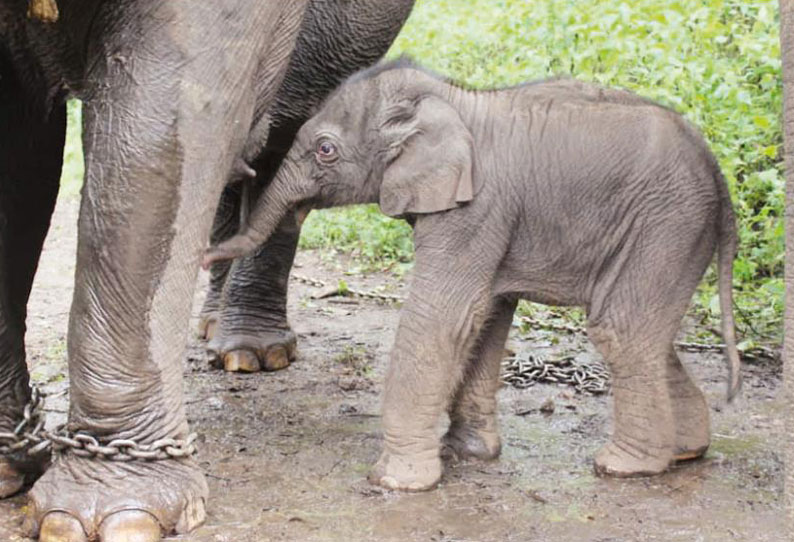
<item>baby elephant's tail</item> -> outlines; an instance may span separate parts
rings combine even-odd
[[[733,261],[735,257],[737,248],[737,239],[736,224],[729,193],[724,178],[718,173],[717,183],[721,194],[722,203],[720,213],[719,237],[718,246],[718,283],[722,331],[729,371],[729,378],[727,396],[729,402],[737,395],[741,387],[740,362],[739,354],[736,344],[732,289],[733,283]]]

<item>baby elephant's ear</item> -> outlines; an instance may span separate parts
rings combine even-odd
[[[455,208],[461,204],[472,200],[479,188],[473,180],[473,143],[471,135],[458,113],[448,102],[436,97],[425,97],[411,106],[399,108],[387,130],[402,135],[393,145],[396,157],[387,166],[384,171],[379,200],[382,212],[390,216],[401,216],[407,214],[433,213]]]

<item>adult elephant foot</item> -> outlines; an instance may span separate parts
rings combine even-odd
[[[155,542],[167,535],[185,533],[204,522],[208,489],[202,473],[193,461],[185,460],[114,462],[68,456],[59,458],[49,471],[38,481],[30,492],[26,528],[32,537],[38,537],[41,542],[81,542],[85,541],[116,542]]]
[[[287,327],[262,330],[256,334],[240,333],[226,333],[221,329],[209,343],[208,347],[215,365],[229,372],[244,372],[275,371],[283,369],[289,366],[296,356],[297,344],[296,335]]]
[[[23,461],[17,461],[4,457],[0,457],[0,499],[6,498],[12,496],[17,493],[27,484],[31,483],[40,476],[46,469],[49,464],[49,455],[43,454],[34,459],[26,459]]]
[[[660,474],[668,469],[673,459],[671,452],[661,453],[654,455],[648,453],[624,444],[611,441],[602,447],[596,455],[594,462],[595,471],[598,475],[622,478],[650,476]]]
[[[9,460],[4,458],[0,458],[0,499],[9,497],[17,493],[25,485],[25,473],[19,469]]]
[[[442,469],[441,461],[437,450],[420,454],[402,455],[384,451],[368,476],[369,482],[387,489],[411,492],[427,491],[436,487],[441,479]]]

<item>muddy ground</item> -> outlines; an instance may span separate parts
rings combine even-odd
[[[504,449],[499,461],[450,464],[437,490],[420,494],[398,494],[373,488],[364,481],[368,466],[377,459],[380,447],[379,396],[399,308],[370,301],[335,298],[316,300],[310,297],[318,289],[292,280],[289,304],[291,322],[299,335],[300,359],[285,371],[250,375],[227,374],[211,369],[200,344],[192,338],[185,366],[188,414],[195,430],[201,434],[200,463],[207,475],[211,491],[206,524],[191,535],[175,539],[202,542],[289,541],[467,541],[662,541],[666,542],[783,541],[781,434],[778,369],[769,364],[746,365],[742,398],[728,407],[724,403],[726,367],[720,355],[685,353],[681,355],[706,392],[712,407],[713,445],[705,459],[675,468],[672,472],[656,478],[625,481],[596,478],[590,460],[609,433],[608,397],[571,394],[571,388],[540,384],[527,390],[502,389],[499,400]],[[68,398],[65,371],[65,335],[73,278],[77,203],[73,199],[59,202],[30,307],[28,345],[32,374],[48,393],[49,426],[63,422]],[[585,339],[561,337],[557,346],[546,332],[536,332],[529,340],[511,339],[512,349],[552,353],[561,349],[582,349],[581,360],[594,355]],[[345,266],[305,251],[298,256],[298,273],[335,283]],[[23,541],[19,527],[25,500],[22,495],[0,503],[0,540]],[[372,288],[384,285],[398,293],[406,288],[389,275],[346,276],[350,286]],[[540,414],[539,407],[550,398],[556,403],[553,414]],[[203,294],[196,292],[196,314]]]

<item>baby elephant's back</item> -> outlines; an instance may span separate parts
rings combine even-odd
[[[715,214],[727,193],[718,165],[702,136],[679,114],[627,91],[601,87],[576,81],[560,80],[525,87],[529,104],[527,152],[528,161],[522,181],[532,186],[527,211],[544,215],[543,209],[562,210],[552,214],[573,217],[588,217],[609,222],[625,220],[627,214],[644,214],[647,221],[661,220],[670,213],[698,221],[718,220]]]
[[[684,257],[693,250],[705,253],[704,257],[710,259],[719,236],[721,218],[730,212],[728,192],[716,162],[701,135],[678,114],[626,91],[609,89],[574,81],[561,80],[526,86],[521,89],[523,96],[512,101],[524,107],[528,138],[524,142],[525,169],[519,182],[524,183],[522,221],[533,238],[520,250],[531,257],[526,269],[554,272],[558,278],[570,274],[572,279],[599,269],[629,246],[647,247],[671,257]]]

